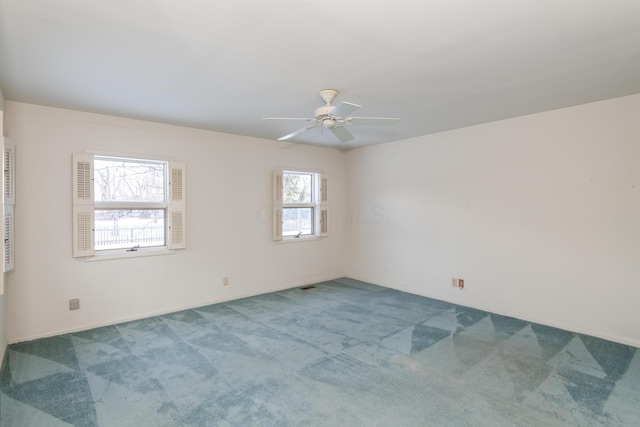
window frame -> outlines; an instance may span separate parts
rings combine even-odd
[[[169,254],[174,253],[174,249],[186,249],[185,235],[186,227],[185,176],[185,164],[166,158],[136,154],[90,151],[84,153],[73,153],[73,257],[83,257],[87,261]],[[153,163],[160,162],[165,163],[164,202],[131,202],[127,201],[105,202],[95,202],[94,162],[95,158],[119,159]],[[164,210],[164,244],[139,248],[95,249],[95,210],[146,210],[148,209]]]

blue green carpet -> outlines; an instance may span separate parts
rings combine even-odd
[[[353,426],[633,426],[640,425],[640,353],[632,347],[347,279],[319,283],[312,290],[292,289],[87,331],[10,345],[0,375],[0,422],[2,426]]]

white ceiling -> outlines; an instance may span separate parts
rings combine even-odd
[[[352,115],[400,117],[400,124],[397,128],[349,127],[356,139],[343,145],[329,132],[316,129],[299,135],[292,141],[348,148],[395,140],[640,92],[640,0],[325,0],[0,0],[0,85],[8,100],[130,117],[263,138],[275,139],[303,126],[304,122],[262,121],[264,117],[311,117],[315,109],[323,104],[317,91],[330,87],[340,92],[334,104],[345,100],[364,106]]]

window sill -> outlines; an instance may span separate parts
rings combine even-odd
[[[293,237],[285,237],[281,240],[275,243],[281,244],[288,243],[306,242],[311,241],[316,241],[324,239],[324,237],[314,235],[312,236],[302,236],[297,238]]]
[[[175,250],[170,250],[165,247],[161,248],[151,248],[139,249],[135,251],[118,250],[114,251],[106,251],[84,259],[88,262],[101,261],[116,259],[123,259],[143,257],[167,255],[175,254]]]

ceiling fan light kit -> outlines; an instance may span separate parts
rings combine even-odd
[[[369,117],[350,117],[350,114],[360,108],[360,105],[347,102],[343,102],[337,106],[331,104],[338,94],[338,91],[333,89],[323,89],[319,93],[325,105],[316,109],[313,118],[266,118],[263,120],[302,120],[314,123],[281,137],[277,140],[286,140],[294,137],[308,130],[321,126],[329,130],[343,143],[353,140],[354,136],[345,128],[345,125],[358,125],[381,126],[395,125],[399,122],[399,118]]]

